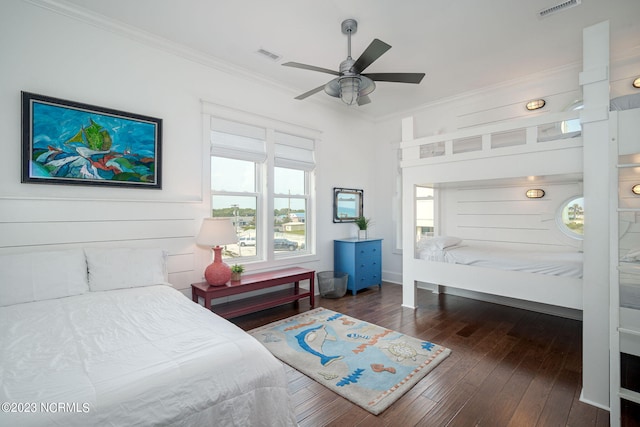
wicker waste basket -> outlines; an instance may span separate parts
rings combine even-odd
[[[319,291],[322,298],[339,298],[345,296],[347,289],[348,275],[347,273],[330,271],[317,272]]]

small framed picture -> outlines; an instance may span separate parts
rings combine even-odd
[[[85,185],[161,189],[162,145],[162,119],[155,118],[26,92],[22,92],[22,183]]]

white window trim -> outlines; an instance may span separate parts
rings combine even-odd
[[[316,146],[320,142],[321,132],[316,130],[245,111],[239,110],[202,100],[203,138],[203,173],[201,190],[205,216],[210,216],[211,204],[211,142],[210,137],[212,116],[218,118],[267,128],[267,141],[275,141],[274,131],[290,134],[313,140]],[[308,188],[309,195],[307,210],[307,240],[306,253],[298,255],[285,255],[275,256],[275,253],[270,251],[266,254],[262,254],[262,259],[243,261],[248,271],[264,270],[311,262],[320,261],[317,252],[316,213],[315,170],[308,172],[309,179]],[[267,248],[273,247],[273,234],[268,224],[273,224],[273,197],[265,197],[265,191],[269,188],[274,188],[273,175],[266,172],[274,168],[275,144],[267,144],[267,154],[266,167],[261,168],[261,176],[256,179],[263,185],[259,190],[259,195],[257,203],[261,203],[267,216],[263,224],[268,225],[262,227],[261,236]]]

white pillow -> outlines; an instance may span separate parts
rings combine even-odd
[[[103,248],[85,248],[89,277],[89,287],[91,291],[100,291],[156,285],[167,282],[166,258],[167,253],[159,249]]]
[[[81,249],[71,250],[53,251],[0,255],[0,306],[4,306],[28,302],[66,297],[81,294],[88,291],[87,274],[87,268],[84,253]]]
[[[438,237],[434,237],[430,238],[425,237],[421,238],[417,245],[419,249],[437,249],[441,250],[446,248],[460,244],[463,241],[460,238],[451,236],[442,236]]]

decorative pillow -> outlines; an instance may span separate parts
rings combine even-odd
[[[441,250],[446,248],[460,244],[463,241],[460,238],[451,236],[442,236],[438,237],[434,237],[430,238],[424,237],[421,238],[417,245],[418,249],[437,249]]]
[[[84,253],[82,249],[53,251],[0,255],[0,306],[4,306],[28,302],[66,297],[84,293],[88,291],[87,274],[87,267]]]
[[[159,249],[106,248],[85,248],[89,275],[89,287],[91,291],[100,291],[156,285],[167,282],[166,257],[167,253]]]

